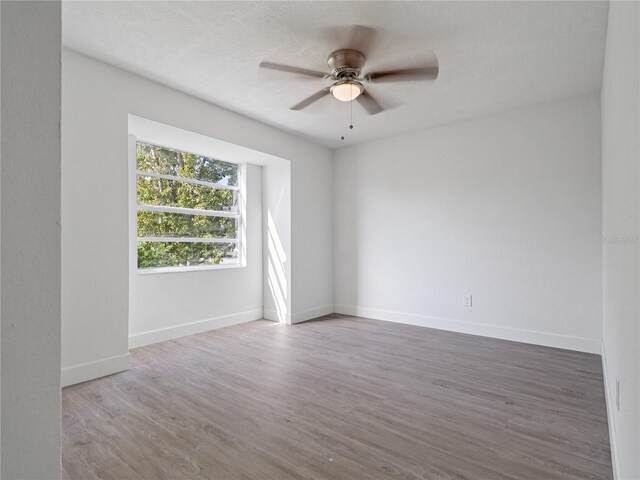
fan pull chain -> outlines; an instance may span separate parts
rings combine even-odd
[[[349,102],[350,104],[350,123],[349,128],[352,129],[353,129],[353,100],[355,99],[351,98],[353,99]]]
[[[343,120],[345,115],[344,114],[344,102],[340,102],[341,106],[341,120]],[[343,134],[341,137],[342,142],[345,138]],[[342,121],[339,123],[343,124]]]
[[[353,104],[354,100],[353,93],[353,89],[351,92],[351,99],[349,102],[349,128],[351,131],[354,127],[353,122]],[[346,102],[341,102],[341,115],[343,122],[344,120],[345,115],[344,108],[344,103]],[[345,137],[346,136],[342,135],[340,140],[344,141]]]

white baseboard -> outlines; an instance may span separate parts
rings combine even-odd
[[[325,305],[327,306],[318,307],[295,313],[292,314],[292,324],[299,323],[310,320],[330,314],[334,313],[334,305]]]
[[[91,380],[127,370],[131,367],[131,361],[129,353],[106,358],[90,362],[62,368],[61,375],[61,386],[64,387]]]
[[[264,310],[260,308],[235,314],[217,317],[191,322],[170,327],[138,333],[129,336],[129,348],[135,348],[199,333],[237,324],[262,319]]]
[[[607,409],[608,426],[609,433],[613,475],[614,480],[620,479],[620,469],[617,444],[617,436],[615,424],[614,407],[615,409],[615,398],[609,387],[608,375],[605,346],[603,340],[601,343],[601,354],[604,383],[606,405]]]
[[[412,314],[345,305],[334,305],[334,312],[343,314],[426,327],[431,328],[513,341],[578,351],[599,354],[600,350],[600,340],[579,337],[560,335],[536,331],[494,325],[480,324],[445,318]]]
[[[268,309],[264,308],[263,311],[263,318],[266,320],[274,321],[276,322],[280,322],[281,320],[277,311],[275,310]],[[291,316],[287,314],[285,319],[289,324],[290,322]]]
[[[286,316],[287,323],[294,324],[314,319],[329,314],[334,313],[334,305],[325,305],[327,306],[318,307],[295,313]],[[280,319],[277,311],[264,308],[263,315],[264,319],[274,321],[280,321]]]

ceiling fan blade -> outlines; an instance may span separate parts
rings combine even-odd
[[[300,110],[308,106],[313,103],[322,98],[326,95],[330,93],[330,88],[327,87],[314,94],[295,105],[289,108],[292,110]]]
[[[380,104],[376,101],[374,97],[365,90],[355,99],[368,111],[369,114],[374,115],[379,113],[383,111],[383,109]]]
[[[329,27],[319,28],[321,38],[326,39],[333,50],[344,49],[355,49],[360,51],[366,56],[370,55],[377,45],[376,39],[380,30],[368,26],[360,25],[338,25]]]
[[[367,73],[364,78],[367,82],[374,83],[399,82],[405,81],[434,80],[438,77],[439,70],[439,66],[432,66],[428,67],[404,69],[399,69]]]
[[[263,68],[282,71],[286,72],[299,74],[319,78],[323,78],[329,75],[326,73],[297,67],[280,64],[269,62],[261,62],[259,66]]]
[[[364,53],[365,56],[370,54],[377,32],[371,27],[360,25],[352,25],[349,29],[346,42],[344,48],[356,49]]]

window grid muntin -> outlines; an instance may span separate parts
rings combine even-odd
[[[222,263],[205,265],[182,265],[147,267],[137,268],[142,271],[147,270],[183,269],[192,267],[195,269],[210,268],[214,269],[219,267],[226,268],[230,266],[238,266],[242,264],[241,255],[242,251],[240,231],[244,222],[240,210],[240,200],[241,192],[240,183],[241,165],[236,165],[237,185],[228,185],[191,178],[140,170],[136,170],[136,177],[147,177],[163,179],[202,186],[213,189],[226,189],[234,192],[234,209],[224,210],[214,210],[180,207],[164,205],[154,205],[138,203],[136,194],[136,211],[146,211],[172,213],[195,216],[200,215],[222,218],[237,218],[237,237],[227,238],[201,237],[171,237],[167,236],[137,237],[137,242],[162,243],[220,243],[235,244],[238,252],[237,263],[227,264]],[[219,162],[233,165],[233,164],[190,152],[144,142],[136,142],[136,146],[141,144],[173,151],[180,154],[184,153],[203,157],[213,162]],[[139,222],[136,217],[136,228]]]

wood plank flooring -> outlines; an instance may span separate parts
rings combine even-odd
[[[469,479],[611,479],[612,473],[600,356],[332,314],[322,319],[292,326],[257,321],[132,350],[133,368],[127,372],[63,389],[62,477],[69,479]]]

